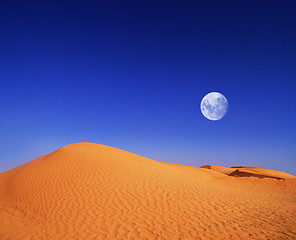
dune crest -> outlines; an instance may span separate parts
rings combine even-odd
[[[0,240],[17,239],[54,239],[156,239],[164,240],[185,239],[296,239],[296,181],[294,176],[281,172],[282,182],[272,178],[238,177],[227,176],[237,171],[240,174],[248,171],[254,174],[273,176],[280,173],[272,170],[246,167],[226,168],[209,165],[200,168],[159,162],[108,146],[90,143],[78,143],[65,146],[54,152],[6,172],[0,174]]]

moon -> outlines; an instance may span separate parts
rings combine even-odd
[[[204,96],[201,102],[200,106],[202,114],[208,119],[214,121],[219,120],[223,118],[227,112],[228,108],[228,102],[225,96],[222,94],[218,92],[211,92]]]

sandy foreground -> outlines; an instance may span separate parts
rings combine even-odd
[[[208,165],[201,168],[157,162],[119,149],[91,143],[79,143],[66,146],[52,153],[16,168],[0,174],[0,240],[51,239],[55,240],[78,239],[163,239],[167,240],[180,239],[296,239],[296,178],[286,173],[264,169],[246,167],[228,168]]]

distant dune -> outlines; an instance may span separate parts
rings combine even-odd
[[[230,168],[211,165],[206,165],[201,167],[202,168],[212,169],[213,170],[224,174],[229,176],[240,177],[249,177],[268,178],[272,178],[280,180],[288,179],[292,179],[296,180],[296,177],[290,174],[284,172],[262,168],[255,167],[239,166],[232,167]]]
[[[296,177],[286,173],[262,168],[244,167],[225,168],[217,166],[207,165],[200,168],[154,161],[119,149],[92,143],[79,143],[66,146],[52,153],[16,168],[0,174],[0,240],[50,239],[55,240],[77,239],[81,240],[104,239],[158,239],[162,240],[187,239],[212,239],[216,240],[245,239],[296,239]]]

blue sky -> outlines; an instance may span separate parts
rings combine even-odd
[[[295,3],[282,1],[213,2],[205,1],[89,1],[58,2],[48,1],[1,1],[0,11],[0,172],[18,166],[73,142],[93,142],[120,148],[156,160],[198,166],[209,164],[224,166],[242,165],[264,167],[284,171],[296,175],[296,80],[296,60]],[[221,92],[227,97],[229,104],[228,114],[220,121],[209,121],[201,115],[199,104],[204,95],[213,91]]]

